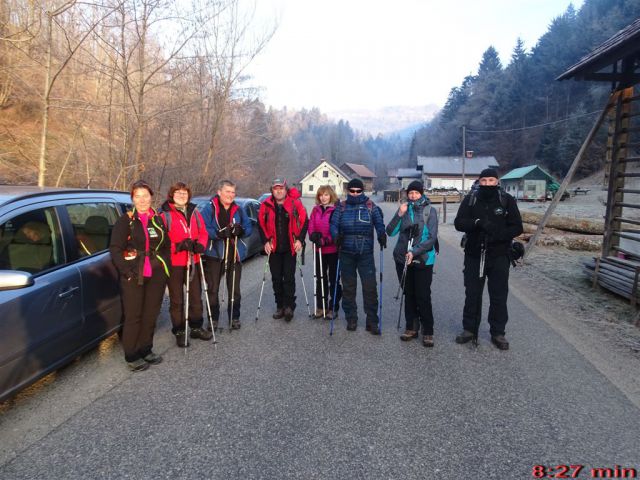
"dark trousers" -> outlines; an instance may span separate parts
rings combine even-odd
[[[490,303],[488,318],[490,326],[490,335],[495,336],[505,334],[505,327],[508,320],[507,302],[508,292],[508,283],[510,262],[507,256],[487,257],[485,261],[485,275],[487,280]],[[463,313],[463,329],[476,333],[481,322],[482,310],[482,295],[485,282],[485,278],[479,278],[480,258],[468,255],[464,256],[464,280],[466,297]]]
[[[220,314],[220,307],[218,293],[223,276],[225,276],[225,267],[224,262],[219,259],[210,257],[206,257],[204,266],[208,289],[208,294],[211,310],[212,319],[218,322]],[[231,314],[231,303],[233,303],[232,319],[240,319],[240,314],[241,298],[240,285],[242,266],[241,262],[236,261],[235,263],[230,259],[227,265],[226,276],[227,298],[229,299],[227,303],[227,315]],[[233,302],[231,302],[232,291],[233,293]],[[235,279],[234,276],[234,268],[235,270]]]
[[[269,259],[269,263],[275,300],[278,309],[290,307],[294,311],[296,306],[295,285],[296,261],[296,256],[288,252],[279,253],[271,252]]]
[[[342,252],[340,255],[340,276],[342,283],[342,301],[346,319],[348,324],[353,324],[357,323],[357,307],[356,303],[357,281],[357,274],[359,274],[361,280],[363,301],[367,325],[378,325],[378,317],[377,313],[378,305],[378,299],[376,273],[373,252],[361,254],[355,254]]]
[[[186,271],[186,266],[171,266],[171,274],[167,283],[169,292],[170,302],[169,310],[172,323],[172,332],[184,331],[185,324],[184,305],[184,291]],[[190,266],[190,274],[191,280],[189,286],[189,313],[188,311],[189,325],[192,328],[201,328],[203,323],[203,311],[201,293],[201,273],[199,264],[194,264]]]
[[[334,306],[338,310],[340,300],[342,296],[342,289],[340,285],[337,286],[337,296],[336,293],[337,267],[338,253],[322,254],[322,273],[320,266],[320,254],[314,253],[316,264],[316,309],[323,309],[322,300],[322,288],[324,288],[325,309],[332,310]],[[321,277],[323,285],[321,284]],[[334,294],[336,297],[334,300]]]
[[[419,325],[422,325],[422,329],[423,335],[433,335],[433,326],[434,322],[432,310],[431,295],[431,288],[433,272],[433,265],[421,265],[419,266],[414,264],[407,268],[404,287],[405,303],[404,311],[405,311],[406,330],[419,331]],[[402,281],[403,265],[396,262],[396,270],[399,281]]]
[[[154,334],[156,323],[161,307],[167,280],[167,276],[162,268],[155,268],[151,277],[145,278],[142,285],[138,285],[136,279],[127,280],[121,277],[120,283],[122,296],[124,319],[122,335],[122,343],[126,361],[131,362],[143,357],[152,351]]]

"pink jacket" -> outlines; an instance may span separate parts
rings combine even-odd
[[[318,232],[322,234],[323,239],[322,254],[334,253],[338,250],[331,237],[330,232],[330,218],[335,206],[331,205],[324,209],[319,205],[314,206],[310,215],[308,230],[308,234],[310,235],[315,232]]]

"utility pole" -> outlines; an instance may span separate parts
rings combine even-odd
[[[465,190],[465,176],[466,148],[466,127],[464,124],[462,127],[462,191],[464,194]]]

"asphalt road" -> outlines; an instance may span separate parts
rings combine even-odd
[[[298,275],[298,308],[293,323],[270,319],[275,305],[268,275],[260,320],[254,323],[265,257],[248,260],[243,271],[242,330],[219,333],[217,346],[197,340],[189,349],[178,349],[170,335],[165,307],[156,337],[156,351],[164,355],[164,363],[137,374],[127,372],[115,337],[11,402],[0,405],[0,478],[137,478],[301,478],[371,479],[532,478],[533,466],[584,465],[577,478],[592,478],[589,469],[596,467],[640,467],[640,409],[581,353],[515,296],[510,294],[507,333],[512,349],[503,353],[490,344],[486,319],[481,326],[479,347],[455,344],[454,339],[460,328],[463,301],[462,256],[458,245],[443,238],[432,289],[435,320],[435,349],[425,349],[420,342],[400,343],[396,326],[399,304],[393,300],[397,285],[390,249],[384,252],[383,335],[376,338],[365,331],[363,314],[357,332],[346,332],[343,315],[330,338],[328,320],[309,320]],[[311,261],[303,268],[308,295],[313,294]],[[390,220],[391,206],[386,206],[385,219]]]

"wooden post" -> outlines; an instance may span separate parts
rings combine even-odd
[[[603,110],[590,131],[570,167],[552,201],[539,224],[534,234],[530,239],[526,246],[523,261],[524,262],[530,252],[535,246],[537,241],[545,226],[563,195],[568,185],[571,181],[576,170],[585,152],[595,136],[607,115],[610,108],[614,105],[614,100],[618,97],[618,92],[614,92],[610,96]]]
[[[447,197],[445,194],[443,197],[442,207],[443,211],[442,219],[443,217],[443,223],[446,224],[447,222]]]

